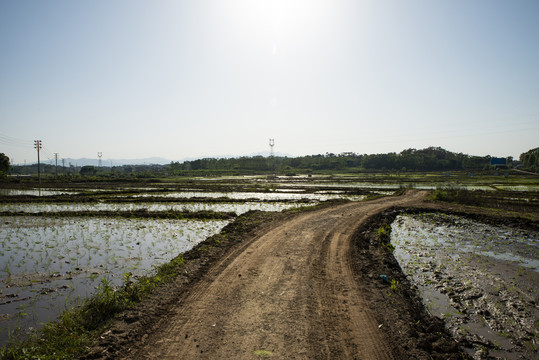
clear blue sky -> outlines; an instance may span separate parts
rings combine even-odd
[[[0,0],[0,150],[19,163],[37,161],[32,140],[42,139],[45,160],[57,152],[62,158],[95,157],[102,151],[103,159],[160,156],[173,160],[191,157],[249,154],[269,150],[268,139],[275,138],[275,151],[295,156],[331,152],[382,153],[434,146],[475,155],[515,156],[539,145],[539,0],[522,0],[292,1],[224,1],[100,0],[84,1]]]

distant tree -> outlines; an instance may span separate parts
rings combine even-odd
[[[530,150],[525,153],[521,154],[519,158],[525,168],[532,170],[538,170],[539,168],[539,148],[535,148]]]
[[[0,153],[0,174],[4,174],[8,172],[10,168],[10,161],[9,157],[4,154],[5,153]]]
[[[508,166],[512,166],[513,162],[513,160],[514,160],[512,156],[508,156],[506,159],[506,162]]]
[[[83,166],[80,171],[80,175],[87,176],[92,176],[96,174],[97,172],[97,171],[94,166]]]

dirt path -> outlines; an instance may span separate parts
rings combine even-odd
[[[126,359],[253,359],[265,356],[278,359],[291,358],[318,359],[342,358],[353,359],[395,359],[392,349],[366,303],[365,294],[353,277],[351,256],[352,236],[359,225],[372,215],[393,206],[405,206],[420,203],[426,193],[416,191],[397,198],[384,198],[368,202],[351,203],[298,215],[249,242],[240,249],[219,260],[199,282],[143,337],[142,344],[124,355]]]

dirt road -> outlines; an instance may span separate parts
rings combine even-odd
[[[217,262],[210,270],[142,339],[143,344],[124,354],[126,359],[254,359],[266,356],[278,359],[298,358],[303,359],[395,359],[384,333],[375,320],[360,285],[353,277],[351,265],[351,238],[358,226],[370,216],[392,206],[404,206],[422,202],[425,192],[410,192],[403,196],[358,203],[351,203],[298,215],[250,241]]]

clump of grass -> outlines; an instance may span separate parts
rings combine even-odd
[[[272,356],[273,353],[271,351],[265,350],[255,350],[253,353],[253,355],[260,357],[268,357]]]
[[[390,242],[391,226],[390,224],[385,224],[377,230],[376,234],[378,239],[380,243],[380,248],[382,257],[382,261],[386,261],[386,259],[391,257],[395,250],[395,246]]]
[[[400,291],[401,287],[401,285],[399,281],[395,279],[392,279],[391,282],[390,289],[395,292],[396,292]]]
[[[391,228],[390,224],[385,224],[384,226],[380,227],[377,231],[377,236],[380,241],[385,242],[389,240],[390,236]]]
[[[381,246],[382,251],[386,254],[392,254],[395,250],[395,249],[394,245],[388,242],[389,243],[383,243]]]

